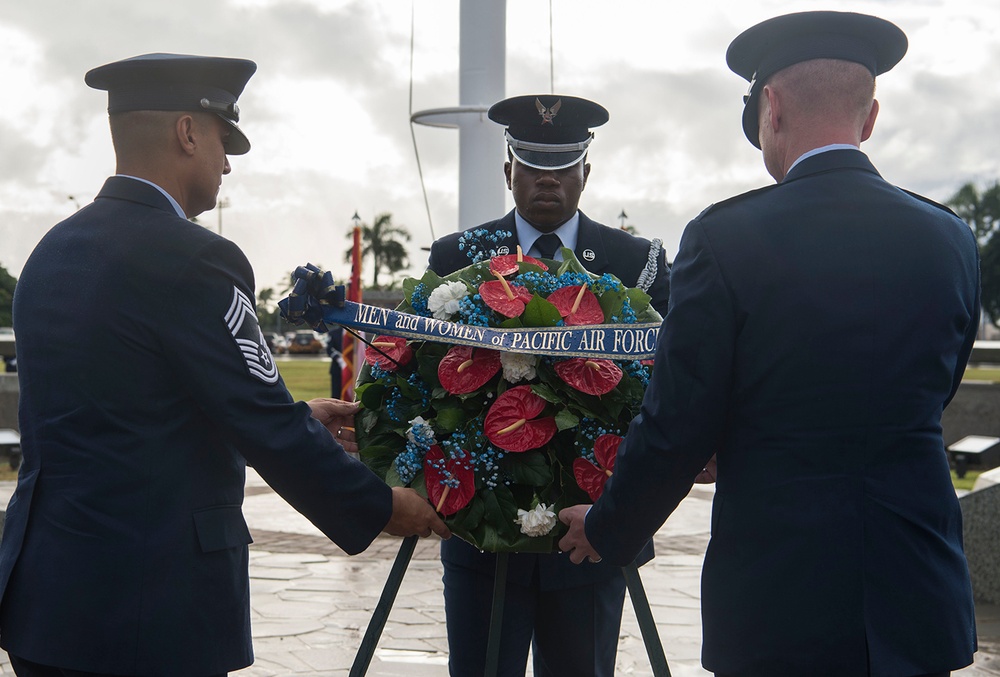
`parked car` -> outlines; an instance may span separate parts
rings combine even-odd
[[[289,344],[287,340],[283,335],[276,333],[264,333],[265,340],[269,349],[273,355],[281,355],[289,352]]]
[[[292,354],[318,354],[324,351],[323,343],[319,340],[313,331],[309,330],[303,330],[295,333],[293,338],[288,347],[288,352]]]

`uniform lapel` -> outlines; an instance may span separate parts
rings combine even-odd
[[[519,243],[515,221],[514,210],[512,210],[500,219],[494,222],[490,229],[492,232],[507,231],[511,235],[500,240],[496,244],[496,249],[499,254],[503,254],[502,247],[507,247],[507,254],[516,254],[516,248]]]
[[[575,253],[576,257],[588,271],[595,273],[602,273],[608,265],[608,256],[599,225],[590,219],[581,211]]]

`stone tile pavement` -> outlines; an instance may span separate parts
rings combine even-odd
[[[400,544],[399,538],[381,537],[363,554],[349,558],[292,509],[250,469],[244,511],[255,541],[250,549],[252,621],[256,660],[253,666],[230,674],[234,677],[332,677],[347,676]],[[656,536],[657,558],[639,570],[673,677],[708,676],[700,665],[701,626],[699,604],[701,560],[708,541],[712,487],[696,486]],[[447,653],[438,540],[434,537],[419,541],[368,672],[373,677],[446,677]],[[1000,676],[1000,607],[981,605],[977,608],[981,647],[975,665],[953,674],[962,677]],[[616,675],[652,675],[632,606],[627,600],[622,624]],[[5,504],[13,488],[12,483],[0,483],[0,500]],[[5,656],[0,650],[0,676],[13,674]]]
[[[232,674],[239,677],[347,675],[401,541],[381,536],[366,553],[352,558],[345,556],[307,521],[295,513],[254,474],[249,473],[245,513],[256,542],[251,547],[252,615],[256,657],[255,665]],[[699,606],[701,562],[708,540],[713,486],[696,486],[655,537],[657,558],[639,570],[673,677],[708,676],[700,664],[701,623]],[[442,677],[447,675],[447,653],[438,540],[432,538],[419,541],[367,674],[373,676]],[[1000,676],[1000,608],[979,605],[980,652],[974,665],[954,674],[960,677]],[[633,609],[627,600],[622,624],[616,674],[640,676],[652,675]]]

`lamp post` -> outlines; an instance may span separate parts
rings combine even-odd
[[[77,212],[81,209],[81,206],[77,199],[72,195],[68,195],[67,197],[69,201],[71,201],[75,204]]]
[[[223,209],[230,207],[230,201],[228,197],[225,197],[218,200],[217,204],[218,216],[218,234],[222,236],[222,229]]]
[[[620,221],[620,229],[626,230],[625,221],[628,217],[623,208],[618,217]]]

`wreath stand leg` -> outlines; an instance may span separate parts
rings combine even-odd
[[[348,677],[365,677],[406,570],[414,552],[418,537],[413,536],[403,539],[387,580]],[[671,677],[649,604],[636,565],[632,563],[623,568],[626,583],[653,672],[654,677]],[[497,553],[492,607],[485,666],[485,677],[496,677],[498,666],[508,564],[508,552]]]
[[[386,622],[417,542],[419,536],[410,536],[403,539],[392,567],[348,677],[363,677],[366,673],[372,659]]]
[[[654,677],[670,677],[670,673],[644,588],[640,579],[637,567],[634,562],[623,568],[626,583],[643,639]]]

